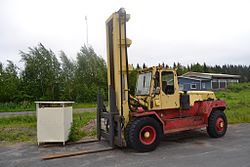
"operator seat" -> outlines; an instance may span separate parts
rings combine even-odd
[[[174,85],[167,85],[167,81],[162,81],[162,90],[163,90],[165,94],[174,94]]]

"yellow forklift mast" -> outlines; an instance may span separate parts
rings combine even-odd
[[[106,20],[107,57],[108,71],[108,100],[109,104],[107,110],[103,105],[101,96],[98,94],[98,101],[97,124],[97,135],[98,139],[104,138],[109,140],[111,146],[117,145],[120,146],[125,146],[126,144],[123,135],[123,130],[125,125],[129,120],[129,101],[130,101],[128,85],[128,63],[127,48],[131,45],[132,41],[126,37],[126,22],[130,19],[130,15],[127,14],[123,7],[117,12],[114,13]],[[103,129],[102,119],[106,121]]]
[[[119,115],[123,116],[126,122],[128,121],[129,109],[128,101],[129,101],[128,75],[128,64],[127,47],[131,46],[132,41],[126,37],[126,22],[130,19],[130,15],[126,13],[122,7],[118,12],[113,13],[107,20],[106,23],[107,48],[108,80],[108,87],[109,91],[108,100],[109,102],[114,101],[118,111]],[[111,91],[115,91],[115,99],[111,99]],[[111,104],[108,105],[111,106]]]

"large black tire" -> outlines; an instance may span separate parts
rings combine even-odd
[[[227,130],[227,120],[226,116],[224,112],[219,110],[218,110],[211,112],[211,113],[209,117],[208,122],[207,132],[210,137],[215,138],[223,137],[225,134]]]
[[[159,144],[161,139],[162,133],[161,127],[157,121],[153,118],[149,117],[143,117],[138,119],[137,119],[131,123],[130,127],[128,131],[128,142],[130,146],[134,149],[139,152],[146,152],[155,150],[156,148]]]

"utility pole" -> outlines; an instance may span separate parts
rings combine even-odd
[[[87,16],[85,16],[86,28],[86,44],[88,47],[88,27]]]

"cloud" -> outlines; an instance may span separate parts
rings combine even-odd
[[[105,1],[89,0],[74,0],[70,1],[62,0],[24,0],[20,1],[16,0],[5,0],[0,2],[0,61],[4,62],[8,59],[15,61],[20,61],[19,50],[27,51],[28,47],[36,46],[39,42],[43,43],[46,47],[50,48],[57,54],[61,50],[65,51],[68,56],[75,58],[77,53],[82,45],[86,42],[86,31],[85,16],[88,15],[89,35],[89,43],[93,46],[97,53],[106,59],[105,21],[111,13],[123,6],[131,16],[127,30],[128,37],[132,39],[133,43],[129,49],[129,61],[134,64],[144,62],[149,65],[157,65],[162,62],[169,64],[173,64],[173,62],[180,62],[181,64],[200,63],[206,62],[208,64],[250,64],[250,51],[249,47],[250,39],[250,24],[249,20],[250,12],[250,2],[242,0],[237,1],[224,0],[218,1],[214,0],[206,1],[193,0],[187,1],[183,0],[169,1],[135,1],[109,0]]]

